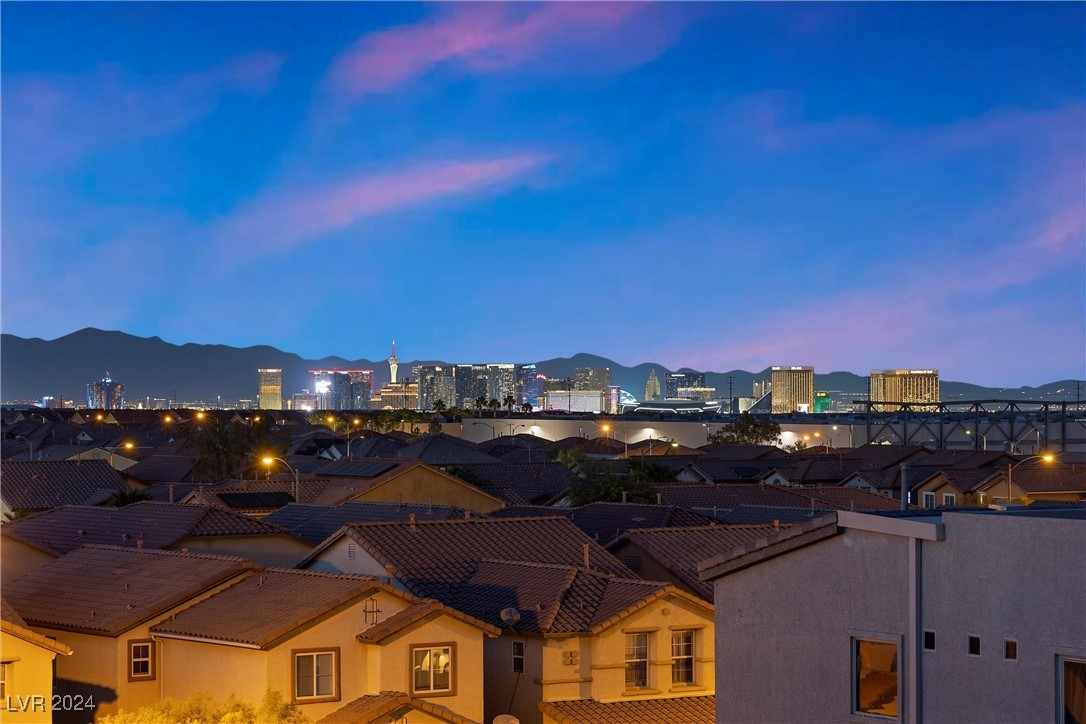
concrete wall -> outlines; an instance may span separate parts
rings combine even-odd
[[[724,722],[802,722],[849,721],[851,717],[851,666],[850,637],[864,632],[886,638],[907,634],[908,552],[907,539],[860,531],[848,532],[716,580],[715,589],[717,721]],[[899,657],[899,669],[904,670],[906,658]]]

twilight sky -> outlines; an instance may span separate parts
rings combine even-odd
[[[1086,12],[1084,4],[576,4],[6,3],[2,31],[2,330],[50,339],[90,325],[181,343],[269,344],[307,356],[384,357],[394,336],[402,359],[529,362],[588,350],[630,365],[646,360],[713,371],[793,363],[865,373],[876,367],[938,367],[945,378],[995,385],[1037,384],[1086,374]]]

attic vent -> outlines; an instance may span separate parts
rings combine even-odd
[[[356,544],[352,542],[348,542],[347,551],[348,558],[353,560],[356,556]]]
[[[628,568],[635,572],[641,572],[641,557],[636,555],[626,555],[624,558],[624,562]]]

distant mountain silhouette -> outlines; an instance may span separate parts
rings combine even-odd
[[[256,370],[262,367],[283,368],[284,397],[309,386],[308,370],[322,368],[373,369],[376,389],[390,379],[386,361],[350,360],[335,356],[310,361],[267,345],[239,348],[222,345],[170,344],[157,337],[143,338],[120,332],[87,328],[51,341],[5,334],[0,335],[0,396],[1,400],[38,399],[44,395],[64,396],[81,404],[85,399],[86,384],[101,378],[108,369],[114,380],[124,383],[127,400],[161,397],[183,400],[256,399]],[[582,353],[569,357],[536,362],[539,371],[550,378],[572,377],[576,367],[611,367],[613,382],[641,399],[650,370],[655,368],[663,383],[663,372],[693,370],[670,370],[662,364],[644,363],[628,368],[601,356]],[[960,382],[942,381],[943,399],[1074,399],[1076,382],[1065,380],[1038,387],[996,389]],[[706,384],[716,388],[719,396],[728,394],[730,375],[735,395],[750,396],[754,380],[769,379],[769,368],[761,371],[705,372]],[[867,377],[840,371],[816,375],[816,388],[862,394],[868,390]],[[399,361],[400,377],[410,376],[413,364],[441,363],[435,360]]]

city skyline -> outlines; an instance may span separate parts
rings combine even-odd
[[[307,356],[377,357],[387,338],[410,339],[415,359],[546,359],[588,350],[627,363],[650,359],[673,368],[746,369],[797,359],[824,369],[939,368],[945,377],[995,385],[1081,377],[1086,350],[1084,251],[1084,7],[1080,5],[347,5],[99,5],[7,7],[3,32],[4,161],[3,332],[52,338],[92,324],[181,343],[269,344]],[[90,303],[66,290],[89,279],[110,280],[113,293]],[[367,318],[368,347],[358,345],[350,310],[382,308]]]

